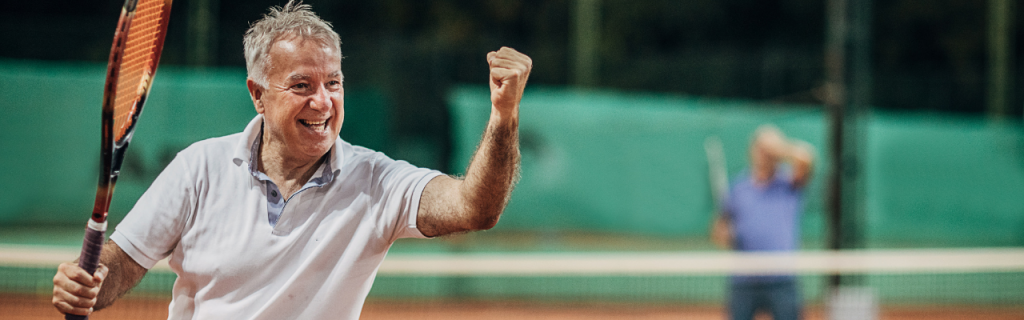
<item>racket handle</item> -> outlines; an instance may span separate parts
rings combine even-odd
[[[98,223],[90,219],[86,230],[79,262],[79,267],[83,269],[90,275],[94,274],[99,264],[99,260],[103,245],[104,236],[107,224],[106,222]],[[65,314],[65,320],[87,320],[88,316]]]

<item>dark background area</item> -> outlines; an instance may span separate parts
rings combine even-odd
[[[308,0],[315,10],[341,34],[347,86],[371,87],[381,91],[390,103],[391,149],[432,148],[440,158],[420,160],[425,166],[445,167],[450,148],[450,123],[445,99],[454,83],[484,84],[487,78],[484,54],[505,44],[530,55],[536,63],[530,81],[533,86],[564,86],[572,84],[572,24],[575,1],[501,0],[437,0],[328,1]],[[655,0],[640,1],[606,0],[600,2],[598,64],[594,87],[625,91],[654,91],[699,96],[751,99],[772,103],[800,103],[821,104],[826,26],[826,1],[805,0],[701,0],[689,1]],[[923,111],[962,114],[986,114],[988,1],[955,0],[927,1],[902,0],[873,2],[871,37],[872,106],[878,109]],[[121,1],[56,1],[46,2],[12,2],[0,14],[0,58],[105,62]],[[244,31],[272,5],[283,5],[285,1],[176,0],[162,65],[244,67],[241,42]],[[1013,88],[1006,117],[1021,120],[1022,98]],[[1021,14],[1013,13],[1011,49],[1019,47]],[[196,32],[205,32],[211,39],[197,57]],[[1023,72],[1017,55],[1011,56],[1011,81]],[[205,6],[211,18],[202,25],[198,6]]]

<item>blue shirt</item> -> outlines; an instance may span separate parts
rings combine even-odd
[[[793,184],[791,171],[777,169],[775,175],[767,184],[756,184],[749,172],[742,173],[735,181],[730,191],[726,206],[726,216],[732,221],[735,249],[741,251],[793,251],[799,249],[799,220],[802,209],[802,188]],[[739,282],[767,281],[791,278],[786,276],[756,277],[745,276],[733,278]]]
[[[745,172],[738,177],[731,188],[726,207],[726,215],[732,222],[735,239],[735,249],[742,251],[792,251],[798,249],[799,217],[802,210],[802,189],[792,183],[791,173],[777,170],[775,175],[766,185],[757,185],[749,173]]]

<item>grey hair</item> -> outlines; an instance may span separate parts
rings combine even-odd
[[[779,134],[784,136],[783,132],[773,123],[764,123],[759,125],[751,135],[749,139],[749,143],[751,147],[755,145],[762,135],[773,133]]]
[[[328,46],[332,46],[340,56],[340,37],[332,28],[331,23],[323,20],[312,11],[310,5],[301,3],[301,1],[291,0],[283,8],[275,6],[270,8],[270,12],[264,15],[263,18],[251,24],[244,36],[243,43],[248,77],[265,89],[268,85],[267,75],[271,67],[268,54],[273,43],[283,35],[294,35],[304,39],[314,40]]]

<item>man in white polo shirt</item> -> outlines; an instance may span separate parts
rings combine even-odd
[[[529,57],[505,47],[486,56],[490,69],[491,115],[483,138],[464,178],[455,178],[388,158],[384,154],[350,144],[338,138],[344,117],[340,43],[338,35],[306,5],[292,3],[273,9],[246,32],[244,39],[249,91],[258,115],[240,133],[198,142],[180,152],[139,200],[102,249],[101,266],[93,276],[71,263],[61,264],[54,280],[53,304],[60,312],[85,315],[109,305],[134,285],[157,261],[170,256],[169,265],[179,276],[174,285],[169,319],[357,319],[377,270],[391,244],[398,238],[435,236],[493,227],[504,209],[518,173],[518,107],[532,64]]]

